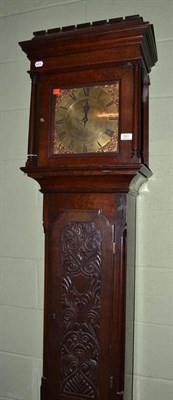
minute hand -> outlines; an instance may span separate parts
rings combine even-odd
[[[83,105],[84,114],[85,114],[83,119],[82,120],[84,123],[84,128],[86,124],[86,123],[88,120],[88,113],[90,109],[90,107],[88,103],[88,100],[86,100],[86,102],[84,106]]]

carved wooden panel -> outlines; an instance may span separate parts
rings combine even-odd
[[[112,251],[113,229],[107,218],[100,214],[98,210],[67,211],[57,216],[51,216],[48,234],[48,263],[51,292],[51,300],[47,310],[48,320],[46,326],[46,334],[48,338],[45,355],[45,371],[47,392],[51,400],[88,399],[105,400],[109,397],[111,369],[111,342],[112,334],[111,330],[113,285],[113,255]]]
[[[102,243],[101,232],[95,227],[93,222],[69,222],[64,228],[61,236],[62,244],[62,276],[61,280],[62,294],[61,304],[62,314],[61,341],[61,394],[70,394],[81,395],[93,398],[98,398],[98,376],[100,356],[100,345],[99,341],[100,317],[101,285],[101,249]]]

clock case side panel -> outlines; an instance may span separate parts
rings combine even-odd
[[[39,74],[35,73],[34,74],[30,74],[31,84],[30,108],[29,126],[28,141],[28,146],[27,157],[26,168],[28,168],[37,167],[38,163],[39,140],[39,134],[40,112],[40,79]]]
[[[124,379],[125,357],[125,316],[126,294],[126,238],[127,226],[126,222],[127,200],[127,194],[117,193],[116,196],[115,221],[115,232],[114,267],[114,287],[113,294],[114,292],[113,300],[112,339],[112,377],[113,387],[110,398],[118,400],[121,399],[124,393]]]
[[[136,199],[137,201],[136,195],[129,193],[127,196],[127,212],[126,219],[127,217],[126,256],[126,285],[125,320],[124,353],[124,395],[123,400],[133,400],[134,369],[134,336],[135,314],[135,293],[136,261]]]
[[[138,63],[133,65],[134,81],[134,95],[133,118],[133,133],[134,135],[132,152],[131,157],[132,155],[132,164],[136,160],[137,163],[140,162],[149,168],[149,142],[148,138],[149,134],[149,90],[150,80],[145,68],[143,64]]]
[[[115,234],[114,275],[113,319],[112,342],[112,359],[113,375],[112,379],[113,385],[113,389],[111,393],[111,399],[119,400],[123,398],[125,400],[133,400],[134,368],[134,335],[135,313],[135,285],[136,253],[136,211],[137,191],[133,189],[126,194],[117,193],[116,198],[115,221],[116,221]]]

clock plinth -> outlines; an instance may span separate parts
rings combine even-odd
[[[43,375],[41,387],[41,400],[83,400],[87,399],[98,400],[132,400],[133,360],[134,292],[135,264],[135,219],[136,199],[140,185],[152,175],[148,165],[148,98],[149,72],[157,60],[157,55],[153,27],[138,16],[133,16],[88,24],[84,24],[34,33],[33,39],[19,43],[31,62],[30,73],[32,84],[28,149],[28,159],[22,170],[38,182],[44,195],[43,218],[45,237],[45,282]]]

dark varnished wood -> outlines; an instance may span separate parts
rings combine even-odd
[[[112,227],[106,217],[101,215],[99,210],[76,210],[63,212],[58,216],[54,213],[48,229],[49,251],[51,255],[51,271],[49,271],[49,280],[53,293],[58,293],[50,298],[48,305],[49,309],[47,322],[48,334],[47,349],[45,357],[47,384],[47,390],[50,398],[56,399],[58,394],[60,398],[80,397],[99,398],[100,391],[105,399],[109,396],[110,356],[111,325],[112,283],[113,279],[112,256],[111,246],[112,240]],[[105,341],[105,334],[108,340]]]
[[[28,159],[22,170],[38,182],[44,196],[43,221],[45,237],[44,357],[41,390],[41,400],[84,400],[88,399],[101,400],[132,400],[133,362],[134,291],[135,273],[135,230],[136,198],[140,185],[152,175],[148,167],[148,100],[149,72],[157,60],[157,53],[152,25],[145,21],[138,15],[124,18],[114,18],[108,21],[100,21],[44,31],[36,32],[31,40],[19,43],[31,62],[29,71],[32,83],[28,148]],[[52,112],[51,87],[72,88],[97,84],[104,84],[115,80],[120,82],[120,103],[118,152],[104,153],[53,155],[50,150],[51,120]],[[132,133],[132,140],[121,141],[121,133]],[[41,67],[36,67],[36,61],[44,63]],[[129,363],[127,367],[127,352]]]
[[[144,93],[149,82],[148,73],[157,60],[157,54],[152,24],[143,21],[141,17],[136,16],[131,18],[121,19],[113,19],[109,22],[101,21],[101,23],[87,26],[85,24],[79,27],[71,27],[56,31],[39,32],[29,41],[19,43],[31,62],[30,74],[33,84],[32,92],[28,158],[27,167],[39,167],[46,166],[50,168],[66,166],[96,166],[105,165],[110,168],[115,165],[147,163],[147,156],[146,139],[148,127],[144,122],[147,118],[147,109],[143,105],[146,100]],[[121,84],[120,93],[120,106],[119,149],[118,154],[101,154],[99,158],[93,154],[88,154],[81,158],[80,156],[72,157],[68,156],[50,157],[47,151],[49,145],[50,119],[50,88],[54,85],[67,88],[79,86],[91,85],[97,83],[109,82],[116,79],[120,80]],[[120,133],[133,132],[133,141],[120,141]],[[44,64],[40,67],[35,67],[38,61]]]

